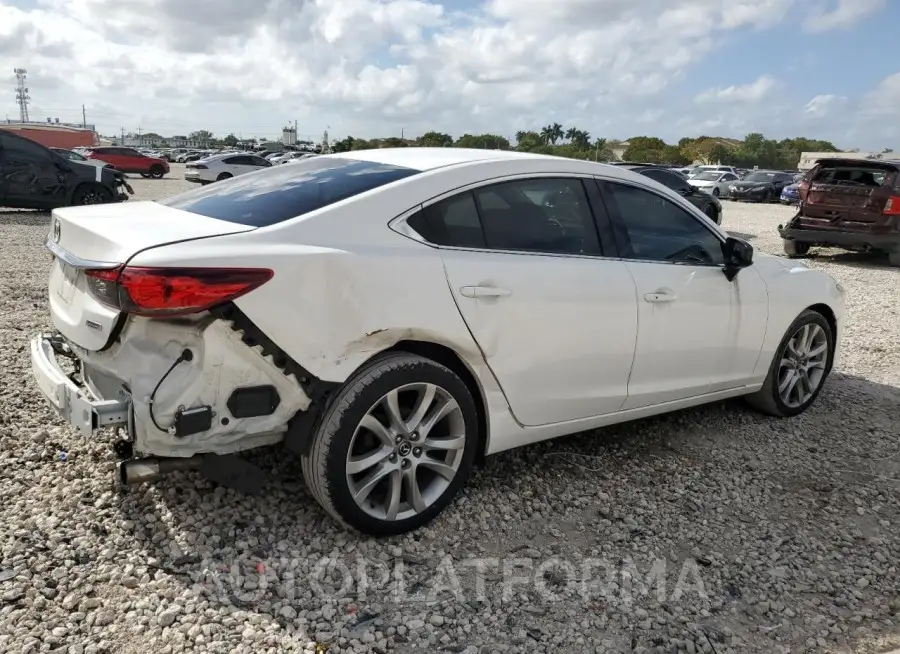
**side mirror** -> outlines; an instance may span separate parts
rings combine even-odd
[[[723,252],[725,260],[725,264],[723,270],[728,280],[731,281],[735,278],[740,270],[753,264],[753,247],[748,242],[738,238],[732,237],[728,237],[723,245]]]
[[[694,191],[693,187],[689,186],[681,188],[678,192],[683,196],[688,196],[692,195]]]

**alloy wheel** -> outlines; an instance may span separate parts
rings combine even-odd
[[[379,520],[392,521],[404,520],[423,512],[443,495],[455,477],[463,460],[467,434],[462,409],[450,393],[439,386],[429,383],[412,383],[397,388],[382,396],[366,413],[360,421],[351,440],[346,460],[346,481],[354,501],[365,513]]]
[[[803,405],[809,401],[818,389],[825,377],[829,346],[828,337],[825,331],[819,324],[808,323],[801,326],[789,339],[785,348],[779,365],[778,382],[778,394],[787,407],[795,408]]]

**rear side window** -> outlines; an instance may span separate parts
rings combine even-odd
[[[162,205],[229,222],[258,227],[273,225],[419,173],[414,169],[372,162],[334,157],[318,157],[289,165],[268,167],[230,180],[226,183],[201,187],[161,201]]]
[[[812,181],[818,183],[840,185],[880,187],[888,177],[888,171],[882,168],[858,166],[823,166],[813,173]]]

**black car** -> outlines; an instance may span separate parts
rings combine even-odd
[[[681,195],[688,201],[692,203],[717,224],[721,224],[722,216],[722,206],[718,199],[709,194],[692,187],[681,173],[661,166],[641,164],[625,164],[620,166],[627,168],[648,177]]]
[[[49,210],[66,206],[108,203],[126,200],[133,191],[122,174],[104,167],[74,161],[26,138],[0,130],[0,206],[15,208]]]
[[[731,200],[754,202],[777,202],[784,187],[793,183],[793,174],[780,171],[768,170],[754,170],[740,180],[731,183],[728,187],[728,196]]]

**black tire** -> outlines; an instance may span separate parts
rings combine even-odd
[[[792,417],[804,412],[816,399],[824,386],[832,367],[835,347],[834,334],[830,325],[823,315],[814,310],[805,310],[790,326],[779,344],[769,368],[765,383],[761,389],[745,398],[748,404],[759,411],[777,417]],[[801,328],[809,324],[816,324],[824,330],[827,340],[828,348],[823,377],[815,390],[807,400],[798,406],[788,406],[782,399],[779,393],[778,386],[782,359],[786,356],[789,341]]]
[[[388,536],[402,534],[428,523],[452,501],[469,476],[479,444],[477,412],[473,398],[463,381],[449,369],[429,359],[405,353],[388,353],[372,360],[347,381],[333,399],[315,430],[309,450],[301,459],[304,477],[313,497],[333,518],[346,527],[374,536]],[[418,383],[435,384],[457,402],[463,420],[465,440],[460,462],[455,474],[441,494],[422,511],[404,519],[389,520],[371,515],[362,509],[353,498],[347,475],[347,458],[360,422],[388,393],[403,386]]]
[[[711,204],[707,207],[705,212],[709,219],[716,224],[720,224],[720,214],[716,206]]]
[[[150,175],[147,173],[140,173],[141,177],[146,178],[150,178]]]
[[[234,176],[231,174],[226,172],[222,172],[224,173],[221,173],[217,176],[216,181],[221,181],[232,178]]]
[[[717,188],[713,188],[712,195],[717,198],[720,196],[720,192],[718,188],[716,187]]]
[[[158,164],[155,164],[150,167],[149,173],[150,177],[156,179],[161,179],[165,175],[165,171],[162,165]]]
[[[783,248],[786,255],[790,258],[802,257],[808,254],[811,246],[807,243],[798,242],[791,239],[783,239]]]
[[[71,205],[76,206],[81,206],[107,203],[112,202],[113,198],[111,191],[107,188],[98,184],[81,184],[73,193]]]

